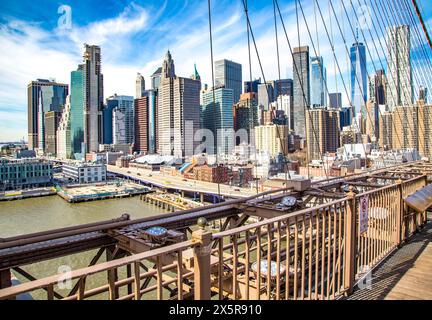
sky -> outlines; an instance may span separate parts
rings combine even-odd
[[[53,79],[62,83],[70,84],[70,73],[82,62],[83,44],[87,43],[101,46],[105,98],[114,94],[135,95],[135,73],[139,72],[146,78],[146,86],[150,87],[150,76],[162,63],[165,53],[169,49],[174,60],[177,76],[189,77],[193,72],[195,62],[203,83],[211,84],[211,67],[207,0],[71,0],[67,1],[45,0],[1,0],[0,7],[0,141],[15,141],[23,138],[27,141],[27,84],[36,78]],[[347,15],[353,23],[359,20],[360,40],[370,39],[370,34],[375,35],[375,29],[367,29],[378,15],[383,22],[377,1],[367,7],[358,5],[366,2],[358,0],[344,1],[346,14],[340,0],[333,0],[333,8],[329,7],[327,0],[318,0],[320,8],[309,0],[300,0],[304,14],[298,9],[299,31],[297,29],[295,4],[293,0],[278,0],[289,40],[292,47],[309,44],[311,56],[322,55],[327,68],[328,92],[342,91],[344,104],[349,102],[345,93],[349,90],[349,65],[347,57],[347,50],[354,40],[353,30],[348,22]],[[243,81],[249,80],[246,22],[242,0],[212,0],[213,59],[229,59],[243,64]],[[272,0],[249,0],[248,7],[252,28],[266,80],[278,79],[278,73]],[[292,60],[289,47],[279,19],[277,19],[281,78],[292,77]],[[386,65],[385,57],[377,39],[378,50],[371,45],[367,56],[369,73]],[[255,50],[252,44],[252,78],[263,78]],[[432,25],[432,10],[425,0],[420,2],[429,31]],[[336,66],[333,53],[323,20],[326,24],[334,46],[334,50],[340,69]],[[423,56],[418,46],[418,54],[414,56],[420,65]],[[332,13],[332,9],[340,19],[339,26]],[[380,42],[384,43],[385,39],[380,35]],[[417,46],[412,43],[414,53]],[[352,12],[354,7],[358,17]]]

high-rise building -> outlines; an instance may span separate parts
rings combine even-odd
[[[233,109],[234,127],[235,132],[237,133],[236,138],[235,144],[239,146],[242,142],[248,144],[252,139],[251,134],[251,130],[256,126],[258,126],[258,110],[257,93],[245,93],[240,96],[240,101],[234,105]],[[247,142],[246,137],[242,139],[242,130],[245,130],[247,135]]]
[[[123,141],[121,144],[132,144],[134,143],[134,133],[135,135],[134,126],[134,100],[132,96],[128,96],[120,95],[115,94],[107,99],[106,107],[104,110],[104,144],[120,144],[114,141],[114,137],[116,136]],[[113,115],[115,109],[119,109],[117,111],[117,126],[114,125],[113,121],[116,117]],[[124,121],[124,132],[121,133],[114,130],[115,128],[123,131],[123,125],[118,122],[120,121]],[[111,134],[111,137],[108,136]]]
[[[391,149],[393,145],[393,113],[388,111],[387,112],[381,113],[379,119],[379,145],[381,149],[387,150]]]
[[[158,153],[165,155],[172,155],[180,157],[193,154],[199,142],[194,140],[195,133],[200,127],[200,99],[201,81],[192,79],[177,77],[174,72],[174,63],[168,50],[163,64],[161,74],[161,80],[158,92],[158,141],[159,149]]]
[[[258,105],[263,107],[264,110],[269,110],[270,105],[275,99],[273,83],[272,82],[268,82],[264,84],[258,84]]]
[[[277,109],[283,111],[286,118],[287,124],[288,125],[290,130],[294,130],[294,122],[293,101],[293,97],[289,95],[279,95],[277,99]]]
[[[396,106],[410,106],[413,102],[413,87],[411,61],[410,50],[411,52],[410,33],[410,25],[401,25],[403,26],[391,27],[387,31],[387,53],[388,71],[387,96],[387,103],[391,112]]]
[[[342,128],[346,126],[350,126],[352,123],[353,118],[352,107],[344,107],[340,109],[340,128]]]
[[[71,83],[70,106],[70,135],[71,151],[70,158],[81,160],[83,159],[86,152],[85,145],[85,118],[84,114],[86,97],[85,96],[85,65],[80,65],[77,70],[71,72]]]
[[[327,99],[325,91],[326,89],[325,84],[326,86],[326,69],[323,64],[323,59],[321,56],[311,57],[311,103],[312,107],[327,106]]]
[[[342,94],[340,93],[329,93],[329,107],[333,109],[341,109],[342,107]]]
[[[127,140],[126,129],[127,128],[126,121],[126,115],[125,110],[119,107],[115,107],[113,110],[113,118],[112,122],[113,126],[113,144],[118,145],[122,145],[127,144]]]
[[[323,155],[329,152],[336,152],[340,142],[339,111],[323,108],[315,108],[306,113],[307,119],[306,125],[307,135],[307,140],[308,160],[321,160]]]
[[[135,151],[146,154],[154,154],[157,150],[157,98],[158,100],[157,91],[152,89],[150,90],[146,90],[143,97],[135,100]]]
[[[369,76],[369,92],[368,97],[369,95],[369,100],[376,104],[377,105],[384,105],[386,102],[386,77],[384,71],[385,70],[379,70],[374,74]]]
[[[428,96],[427,98],[428,94],[428,91],[426,87],[420,86],[419,91],[419,100],[423,100],[425,104],[426,103],[428,102],[427,100]]]
[[[68,94],[68,85],[59,83],[53,80],[38,79],[28,84],[28,139],[29,149],[33,150],[34,149],[39,148],[43,150],[45,149],[45,118],[44,120],[45,113],[50,111],[61,112],[65,103],[66,97]]]
[[[71,130],[71,111],[70,96],[67,96],[66,103],[60,118],[58,127],[57,132],[57,142],[56,146],[57,148],[56,153],[58,158],[64,159],[68,159],[72,158],[72,153]]]
[[[310,105],[310,87],[309,46],[303,46],[294,48],[293,53],[293,95],[294,129],[295,133],[302,137],[306,137],[305,111]]]
[[[151,89],[155,90],[159,90],[158,89],[160,85],[161,76],[162,72],[162,67],[159,67],[151,76]]]
[[[366,53],[364,44],[356,41],[350,49],[350,63],[351,71],[350,69],[351,98],[351,102],[354,108],[355,115],[361,111],[364,117],[366,113],[365,106],[367,99],[367,80],[366,57]]]
[[[209,129],[213,133],[214,145],[205,151],[210,154],[229,154],[234,146],[233,127],[234,129],[233,116],[233,90],[225,87],[214,88],[214,102],[213,99],[213,90],[210,89],[203,93],[202,117],[203,121],[202,124],[204,129]]]
[[[136,93],[135,98],[139,98],[143,97],[143,96],[145,89],[145,80],[143,76],[139,73],[137,73],[136,82]]]
[[[287,156],[288,152],[288,144],[289,128],[285,125],[281,125],[269,124],[267,125],[262,125],[255,127],[255,143],[257,152],[268,152],[271,157],[277,157],[281,153]]]
[[[293,96],[293,80],[291,79],[279,79],[281,80],[276,80],[272,81],[273,85],[274,93],[274,101],[281,95],[286,95]]]
[[[77,70],[71,73],[71,135],[72,151],[75,159],[84,159],[85,154],[91,152],[97,152],[99,148],[99,144],[103,142],[103,125],[102,121],[103,101],[103,76],[101,72],[101,50],[99,46],[84,44],[83,64],[79,65]]]
[[[261,78],[250,81],[245,81],[244,84],[244,93],[252,93],[250,92],[258,93],[258,85],[261,84]]]
[[[223,86],[228,89],[233,89],[233,98],[235,104],[239,100],[242,93],[242,65],[238,63],[224,59],[223,60],[219,60],[215,62],[215,83],[216,87]]]
[[[55,156],[57,151],[57,132],[59,121],[61,116],[61,112],[55,111],[47,111],[49,112],[45,112],[45,148],[44,152],[45,154]]]

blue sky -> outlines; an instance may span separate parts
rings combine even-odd
[[[166,50],[170,48],[176,67],[176,73],[180,76],[190,76],[195,62],[204,83],[211,83],[211,73],[208,34],[207,0],[137,0],[133,1],[119,0],[54,1],[44,0],[2,0],[0,4],[0,41],[1,47],[0,76],[0,141],[15,140],[27,136],[27,83],[37,78],[53,78],[62,83],[70,83],[70,74],[82,60],[83,43],[100,45],[102,49],[102,71],[104,75],[105,97],[116,94],[133,95],[136,72],[141,72],[149,84],[149,76],[161,63]],[[213,0],[214,59],[226,58],[243,64],[243,80],[249,78],[246,32],[246,24],[241,0]],[[273,8],[271,0],[249,0],[250,17],[267,80],[277,78],[276,51],[274,33]],[[329,90],[334,91],[338,81],[338,90],[344,92],[341,79],[335,76],[332,53],[320,16],[315,26],[313,1],[301,0],[312,36],[319,39],[319,49],[327,69]],[[295,10],[293,0],[279,0],[287,31],[293,46],[298,45]],[[333,29],[335,48],[345,81],[349,83],[345,46],[333,18]],[[282,77],[292,77],[292,65],[288,47],[279,22],[279,37]],[[64,4],[71,7],[72,29],[60,29],[58,8]],[[300,15],[300,34],[301,44],[311,44],[302,15]],[[426,0],[419,1],[425,11],[428,26],[432,26],[432,11]],[[254,79],[262,76],[253,51],[252,72]],[[324,20],[329,23],[328,1],[320,0]],[[343,26],[347,43],[352,44],[353,36],[346,20]],[[338,16],[345,17],[339,0],[333,0]],[[349,2],[345,1],[351,20],[355,20]],[[373,61],[379,66],[379,60],[372,46]],[[373,22],[376,10],[371,9]],[[373,72],[373,66],[369,63],[369,71]],[[355,7],[359,0],[352,0]]]

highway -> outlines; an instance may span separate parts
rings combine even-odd
[[[166,188],[176,189],[185,191],[218,195],[218,184],[214,183],[188,179],[187,181],[182,181],[185,179],[181,176],[173,176],[161,173],[158,171],[153,171],[139,168],[120,168],[111,165],[107,165],[108,172],[121,174]],[[239,187],[220,184],[220,192],[222,196],[238,198],[248,197],[256,194],[256,189],[244,188],[239,188]]]

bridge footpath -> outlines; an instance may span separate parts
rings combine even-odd
[[[366,281],[362,282],[366,285],[359,289],[358,286],[349,300],[427,300],[432,300],[432,222],[430,221],[421,232],[415,235],[403,246],[398,250],[394,252],[379,266],[373,272],[369,288]]]

